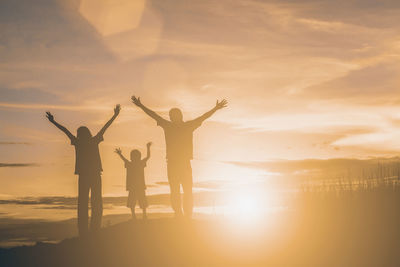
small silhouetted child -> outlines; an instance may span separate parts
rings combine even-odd
[[[143,211],[143,219],[147,219],[146,207],[147,209],[148,205],[145,193],[146,187],[145,183],[144,170],[147,162],[150,157],[150,147],[152,143],[150,141],[147,145],[147,156],[141,160],[141,152],[136,149],[132,150],[130,154],[130,161],[123,156],[120,148],[117,148],[115,151],[120,157],[124,162],[126,170],[127,168],[126,185],[126,190],[129,191],[127,205],[131,210],[133,219],[136,219],[135,212],[135,206],[137,201],[140,207]]]

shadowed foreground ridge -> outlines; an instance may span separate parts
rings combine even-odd
[[[268,265],[303,266],[397,266],[400,261],[400,257],[397,252],[399,247],[398,234],[394,224],[386,225],[369,221],[364,225],[351,224],[351,218],[344,223],[343,218],[334,221],[334,225],[328,227],[319,225],[320,220],[311,223],[308,219],[301,221],[297,227],[291,228],[294,218],[285,217],[285,221],[275,221],[259,229],[259,233],[251,233],[252,229],[241,229],[242,233],[234,233],[235,229],[223,224],[222,221],[209,221],[177,222],[172,219],[156,219],[147,221],[125,222],[103,229],[97,236],[93,236],[86,240],[81,240],[77,238],[67,239],[57,244],[39,243],[32,247],[20,247],[0,250],[0,261],[2,266],[264,266]],[[370,227],[378,227],[371,232]]]
[[[302,191],[289,204],[289,209],[280,213],[267,215],[254,221],[244,221],[239,217],[214,216],[200,220],[180,220],[169,218],[129,221],[104,228],[96,235],[84,240],[76,238],[67,239],[57,244],[48,244],[40,243],[32,247],[20,247],[0,250],[0,266],[191,266],[359,266],[400,266],[400,256],[398,252],[400,247],[400,181],[375,182],[360,183],[356,185],[348,184],[309,187]]]
[[[122,223],[102,229],[98,235],[92,236],[85,240],[81,240],[77,238],[67,239],[57,244],[39,243],[32,247],[27,246],[1,250],[1,262],[6,264],[6,266],[129,266],[146,266],[150,265],[159,266],[165,264],[178,265],[190,262],[202,262],[204,259],[204,252],[201,248],[206,248],[206,246],[199,246],[200,242],[198,236],[196,229],[196,223],[176,223],[176,221],[171,219],[155,219],[157,220],[139,221],[134,222],[130,221]],[[195,249],[190,245],[192,244],[199,247]]]

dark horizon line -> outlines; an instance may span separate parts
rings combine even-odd
[[[41,165],[37,163],[36,163],[0,163],[0,168],[11,167],[37,167]]]

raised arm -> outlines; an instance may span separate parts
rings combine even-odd
[[[59,129],[65,133],[71,141],[72,140],[76,137],[69,131],[69,130],[60,124],[58,123],[54,120],[54,116],[48,111],[47,110],[46,115],[47,119]]]
[[[121,109],[120,105],[118,104],[117,104],[114,109],[114,114],[111,118],[102,128],[99,132],[98,135],[103,136],[105,132],[108,128],[113,122],[117,116],[118,116]]]
[[[150,148],[152,144],[152,142],[148,142],[147,145],[147,154],[145,158],[142,160],[147,161],[150,157],[151,155]]]
[[[137,106],[141,108],[145,113],[158,122],[164,120],[166,120],[152,110],[148,108],[141,103],[140,97],[132,96],[131,98],[133,103]]]
[[[119,155],[119,156],[124,162],[128,162],[128,161],[122,154],[122,152],[120,148],[116,148],[115,151],[115,153]]]
[[[223,99],[222,101],[218,101],[217,99],[215,107],[213,108],[209,111],[205,113],[199,117],[194,120],[200,122],[202,122],[212,116],[217,110],[227,107],[227,103],[228,104],[227,100]]]

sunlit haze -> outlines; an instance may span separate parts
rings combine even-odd
[[[73,175],[73,149],[62,134],[48,124],[43,115],[46,110],[52,110],[57,119],[73,131],[85,124],[95,133],[112,113],[114,103],[122,104],[121,115],[105,136],[105,141],[100,148],[104,166],[103,191],[105,195],[124,195],[124,170],[112,150],[120,146],[125,154],[135,147],[143,150],[147,141],[154,141],[154,155],[146,171],[148,183],[165,181],[164,141],[161,129],[132,105],[129,98],[133,94],[141,96],[143,102],[165,116],[170,107],[180,107],[184,112],[184,119],[191,119],[212,107],[217,99],[225,97],[229,100],[229,111],[218,113],[195,133],[194,177],[196,182],[220,179],[229,180],[231,175],[240,172],[241,179],[251,179],[255,173],[251,168],[236,167],[226,162],[246,162],[288,159],[364,158],[395,155],[400,146],[398,139],[399,129],[398,82],[400,46],[397,3],[388,1],[376,4],[370,1],[359,1],[338,5],[331,1],[322,1],[317,6],[311,1],[205,1],[188,4],[178,1],[77,1],[7,1],[2,3],[1,14],[0,116],[1,164],[23,164],[19,167],[0,169],[2,195],[76,195],[76,179]]]
[[[390,0],[79,0],[0,0],[0,266],[250,266],[400,266],[400,87],[400,1]]]

